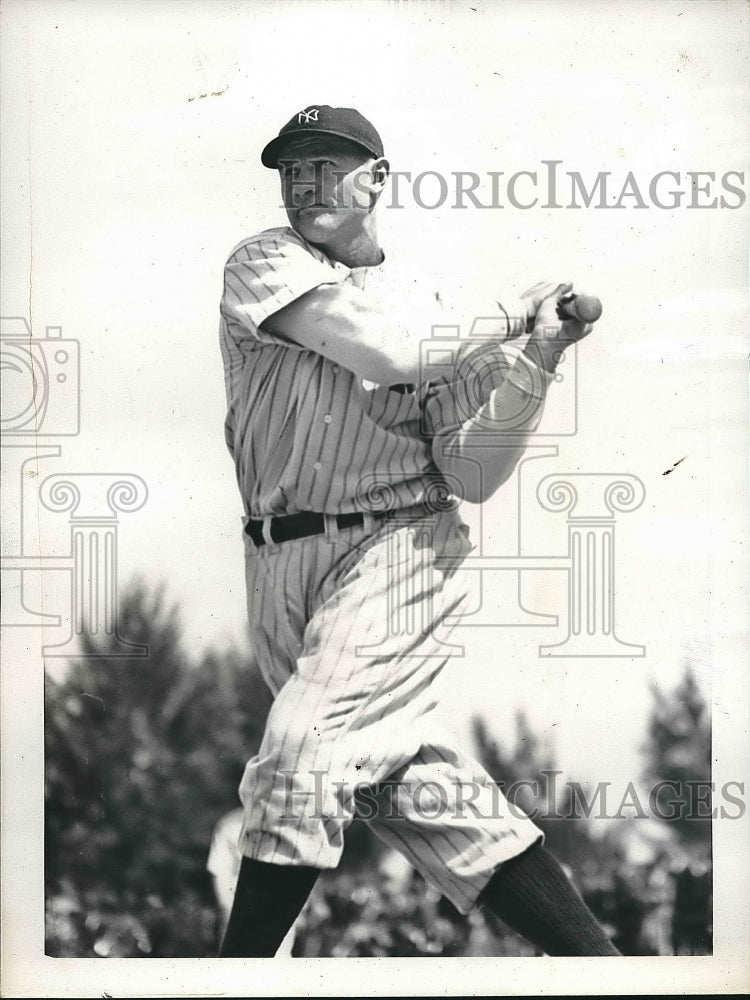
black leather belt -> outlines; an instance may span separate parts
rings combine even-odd
[[[270,534],[273,542],[278,543],[325,533],[325,514],[313,512],[301,512],[301,513],[272,518],[270,524]],[[413,517],[426,516],[435,512],[425,504],[419,504],[402,510],[391,510],[372,512],[371,516],[377,521],[389,519],[401,514]],[[365,515],[359,512],[335,514],[336,524],[339,529],[364,525]],[[263,520],[248,519],[243,530],[251,537],[256,546],[261,546],[266,543],[263,534]]]

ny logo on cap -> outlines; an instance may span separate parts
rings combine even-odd
[[[309,111],[302,111],[298,113],[298,124],[314,122],[318,122],[319,109],[312,109]]]

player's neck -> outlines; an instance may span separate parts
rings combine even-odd
[[[338,261],[351,268],[360,267],[376,266],[383,261],[384,255],[378,241],[376,221],[373,213],[369,214],[353,233],[342,233],[340,237],[320,246],[331,259]]]

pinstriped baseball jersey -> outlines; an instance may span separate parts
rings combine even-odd
[[[395,392],[363,383],[353,373],[322,356],[274,336],[261,328],[263,319],[318,285],[344,281],[365,287],[368,268],[351,269],[331,260],[288,227],[268,230],[238,245],[227,262],[221,312],[221,343],[224,362],[227,399],[226,441],[234,457],[239,487],[249,513],[256,517],[287,514],[305,510],[333,513],[382,508],[382,495],[371,496],[368,490],[389,483],[388,506],[402,508],[420,501],[428,484],[439,476],[428,442],[421,436],[419,398],[414,392]]]
[[[388,261],[379,267],[351,269],[332,260],[290,228],[276,228],[247,239],[233,249],[225,268],[220,330],[228,410],[225,425],[226,441],[235,462],[237,479],[247,513],[257,518],[309,510],[330,513],[407,507],[423,500],[443,479],[433,460],[430,441],[432,434],[458,433],[469,412],[456,402],[462,398],[461,381],[471,386],[462,396],[476,396],[477,359],[489,353],[494,360],[479,382],[487,395],[500,386],[507,397],[515,392],[519,401],[504,400],[508,412],[522,412],[540,391],[528,374],[528,366],[497,365],[502,355],[495,341],[478,348],[470,343],[454,373],[401,393],[365,382],[343,367],[264,330],[260,324],[273,313],[319,285],[341,282],[353,283],[369,295],[387,297],[388,285],[381,280]],[[421,318],[418,334],[429,338],[431,322],[440,317],[438,302],[431,298],[432,313]],[[508,318],[508,331],[512,336],[517,319]]]

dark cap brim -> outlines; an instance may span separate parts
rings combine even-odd
[[[330,135],[345,139],[353,145],[357,146],[372,156],[376,157],[383,156],[382,152],[378,152],[353,139],[346,133],[339,131],[318,128],[308,129],[295,130],[276,137],[265,146],[261,154],[262,165],[271,169],[277,169],[282,149],[293,140],[303,136],[314,136]]]

